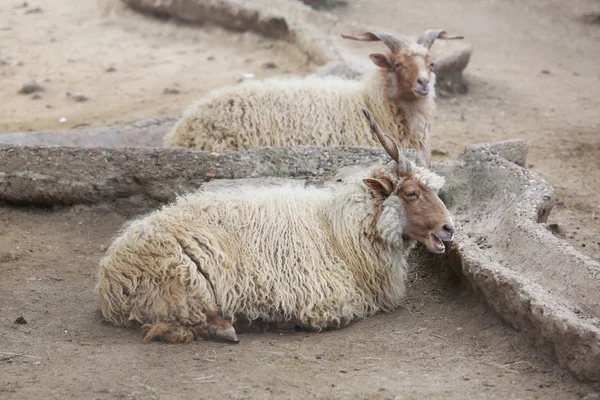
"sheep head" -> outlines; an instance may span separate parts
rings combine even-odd
[[[374,53],[369,56],[373,63],[387,72],[390,79],[390,86],[391,95],[394,100],[414,101],[428,97],[433,90],[435,83],[434,65],[430,49],[436,39],[447,40],[462,39],[462,36],[449,36],[446,31],[430,29],[426,31],[413,43],[408,44],[400,39],[386,33],[374,32],[366,32],[358,36],[342,35],[343,38],[361,41],[381,41],[389,47],[391,53],[386,55],[378,53]]]
[[[374,198],[376,221],[376,229],[383,240],[391,245],[400,241],[403,236],[417,241],[426,246],[428,250],[434,253],[443,253],[445,249],[444,241],[453,241],[454,225],[449,212],[438,196],[438,192],[443,185],[445,179],[424,168],[412,165],[410,161],[400,155],[397,145],[391,137],[382,131],[380,127],[367,110],[363,109],[363,113],[370,123],[371,129],[378,138],[385,150],[395,162],[375,169],[371,177],[363,179],[363,183],[370,189]]]

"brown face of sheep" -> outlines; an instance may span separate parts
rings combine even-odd
[[[393,231],[397,231],[396,227],[400,224],[400,229],[403,235],[419,242],[426,246],[429,251],[436,253],[442,253],[445,249],[444,241],[452,241],[454,233],[454,225],[449,212],[434,190],[422,186],[413,172],[412,164],[401,155],[394,140],[381,129],[368,110],[362,109],[363,114],[369,123],[372,131],[388,154],[396,163],[396,172],[400,181],[396,188],[387,176],[381,171],[376,174],[383,174],[362,180],[372,192],[379,210],[378,225],[382,221],[386,232],[391,227]],[[385,212],[385,207],[394,210],[391,214]]]
[[[400,187],[397,194],[403,200],[407,217],[407,223],[404,227],[403,234],[425,245],[429,251],[437,253],[444,252],[445,248],[443,241],[452,241],[455,229],[452,219],[448,210],[436,193],[430,190],[424,190],[415,179],[410,176],[405,179]]]
[[[391,54],[387,55],[374,53],[369,56],[373,63],[387,72],[390,80],[390,93],[393,100],[414,101],[427,98],[433,90],[435,79],[433,72],[434,64],[429,50],[436,39],[450,40],[455,39],[462,39],[462,37],[452,37],[442,30],[427,30],[417,39],[416,43],[407,44],[395,36],[383,33],[373,32],[367,32],[359,36],[341,35],[345,38],[362,41],[382,41],[390,48]]]
[[[390,80],[390,95],[395,100],[414,101],[428,97],[433,87],[432,74],[434,65],[431,59],[430,53],[420,46],[412,46],[408,48],[401,49],[398,53],[387,56],[378,53],[370,54],[370,58],[377,66],[386,70]]]
[[[443,253],[445,249],[444,241],[452,241],[455,229],[450,213],[438,196],[436,192],[422,187],[412,173],[406,173],[401,184],[394,188],[392,183],[384,178],[370,178],[362,180],[370,189],[375,197],[379,197],[382,203],[391,196],[397,196],[402,203],[403,207],[402,217],[403,221],[402,232],[404,236],[415,240],[426,246],[428,250],[434,253]]]

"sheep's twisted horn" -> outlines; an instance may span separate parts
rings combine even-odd
[[[419,140],[420,148],[417,152],[416,163],[417,166],[428,168],[430,163],[429,137],[430,133],[430,124],[426,120],[424,129],[423,138]]]
[[[404,161],[405,167],[405,172],[411,172],[411,167],[410,162],[403,157],[401,157],[397,146],[395,142],[388,134],[384,132],[379,125],[373,118],[370,113],[367,109],[363,108],[363,113],[369,122],[371,130],[377,137],[383,147],[391,158],[400,166],[400,157]]]
[[[406,46],[406,43],[400,39],[393,36],[385,33],[375,32],[366,32],[358,36],[354,36],[341,34],[342,38],[360,41],[381,41],[389,47],[391,51],[395,53],[402,47]]]
[[[433,44],[436,39],[447,40],[463,39],[463,36],[450,36],[445,30],[439,30],[431,29],[426,31],[417,39],[417,43],[423,45],[429,49]]]

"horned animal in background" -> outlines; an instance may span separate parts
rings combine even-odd
[[[258,188],[254,187],[200,191],[180,198],[173,204],[129,224],[114,241],[101,262],[97,288],[104,317],[114,324],[124,326],[141,326],[145,333],[144,341],[189,342],[195,339],[211,337],[238,342],[236,329],[265,325],[272,328],[299,327],[312,330],[335,329],[382,311],[391,311],[400,305],[405,294],[408,255],[416,242],[424,244],[430,252],[444,253],[444,240],[453,240],[454,226],[449,213],[437,194],[445,179],[428,170],[415,166],[401,155],[396,144],[364,110],[374,135],[394,161],[366,169],[347,180],[322,188],[294,185]]]
[[[435,79],[433,59],[429,50],[436,39],[462,39],[462,37],[451,37],[443,30],[428,30],[414,42],[408,43],[387,33],[367,32],[359,36],[341,35],[345,38],[362,41],[382,41],[391,51],[387,54],[371,53],[370,58],[378,68],[360,80],[349,80],[337,77],[275,78],[263,81],[253,81],[213,91],[187,109],[180,120],[164,139],[166,145],[210,150],[236,150],[270,146],[337,146],[342,145],[377,146],[377,139],[368,133],[368,126],[358,113],[361,108],[368,108],[385,131],[403,148],[414,148],[424,153],[429,139],[424,138],[422,133],[433,116],[435,108]],[[429,160],[429,153],[420,158]]]

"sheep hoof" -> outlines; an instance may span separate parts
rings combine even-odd
[[[235,330],[231,323],[224,319],[219,315],[215,313],[207,314],[207,322],[208,328],[206,334],[200,336],[204,336],[207,338],[217,339],[232,342],[238,343],[239,339]]]
[[[239,339],[235,330],[233,327],[228,328],[228,329],[216,332],[215,336],[219,339],[226,341],[228,341],[238,343]]]

